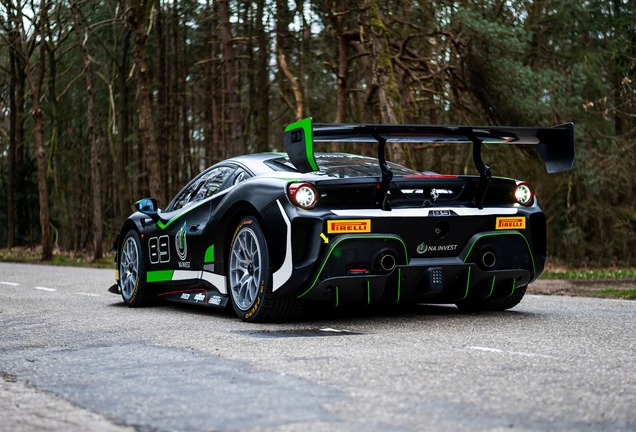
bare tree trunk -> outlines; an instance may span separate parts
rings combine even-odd
[[[92,69],[91,62],[86,49],[86,44],[88,36],[83,23],[83,18],[75,3],[71,0],[71,9],[73,16],[74,26],[78,41],[78,45],[84,62],[84,72],[87,96],[87,107],[88,135],[90,147],[90,157],[93,203],[93,210],[94,252],[93,258],[95,261],[103,257],[102,242],[103,233],[102,226],[101,193],[100,185],[99,162],[95,126],[94,102],[92,78]]]
[[[258,0],[256,16],[256,33],[258,49],[258,55],[256,67],[257,72],[256,85],[259,93],[258,104],[257,102],[258,109],[256,137],[257,137],[257,148],[259,152],[264,152],[269,150],[269,94],[270,91],[269,80],[268,57],[269,58],[268,42],[263,21],[264,17],[264,12],[265,0]]]
[[[129,121],[128,86],[126,80],[128,65],[128,50],[130,38],[130,30],[127,26],[123,32],[122,38],[120,44],[120,55],[118,65],[118,94],[119,98],[118,113],[119,120],[118,135],[118,146],[116,168],[116,175],[118,185],[119,209],[119,218],[122,223],[127,216],[131,209],[129,185],[128,176],[126,172],[126,166],[128,159],[128,145],[127,141],[129,133]]]
[[[223,44],[223,52],[225,65],[226,85],[228,97],[228,105],[231,123],[231,136],[230,140],[231,152],[231,156],[240,155],[244,153],[243,125],[238,92],[238,76],[236,70],[234,50],[229,18],[229,9],[228,0],[219,0],[219,17],[221,21],[221,33]]]
[[[279,47],[278,52],[278,61],[281,68],[287,78],[291,84],[295,99],[296,103],[295,113],[295,117],[296,121],[303,119],[304,105],[302,92],[299,83],[299,79],[292,74],[286,62],[285,55]]]
[[[10,106],[10,119],[9,160],[7,194],[7,248],[12,249],[15,243],[15,188],[16,166],[16,92],[17,71],[16,68],[17,57],[15,51],[18,45],[19,35],[13,25],[14,18],[13,13],[9,8],[9,17],[8,21],[10,46],[9,45],[10,63],[10,84],[9,88]]]
[[[369,48],[371,68],[373,73],[372,87],[377,89],[381,119],[382,123],[391,124],[403,124],[403,114],[400,103],[400,92],[394,75],[389,44],[389,30],[384,24],[378,7],[377,0],[357,0],[360,11],[361,24],[364,30],[364,38],[367,42]],[[397,163],[408,166],[412,165],[408,148],[399,143],[389,143],[388,148],[391,159]]]
[[[158,199],[162,197],[162,188],[158,156],[158,149],[155,135],[155,131],[150,98],[148,70],[145,48],[147,39],[146,28],[152,8],[152,0],[132,0],[131,9],[128,16],[128,20],[134,35],[132,52],[136,70],[137,80],[137,87],[136,98],[140,136],[147,172],[147,176],[150,194]]]
[[[276,50],[276,54],[280,49],[284,54],[290,51],[290,43],[293,39],[289,31],[289,25],[293,17],[292,13],[289,10],[287,0],[276,0],[276,26],[275,30]],[[279,61],[278,63],[277,82],[278,106],[288,106],[293,112],[294,110],[288,100],[289,88],[288,82]],[[283,122],[289,122],[289,116],[285,114],[285,111],[281,109],[280,113],[283,115]]]
[[[39,54],[37,76],[35,76],[28,58],[29,53],[24,28],[21,28],[21,52],[25,61],[25,70],[31,90],[32,114],[35,124],[33,133],[35,142],[38,172],[38,187],[40,210],[39,216],[41,228],[42,242],[42,261],[52,261],[52,245],[49,221],[49,205],[46,172],[46,154],[44,146],[44,119],[40,104],[41,89],[43,84],[45,68],[46,45],[44,27],[46,21],[47,5],[46,0],[41,0],[40,7],[40,15],[38,24],[39,42]],[[21,24],[23,20],[21,8],[18,4],[18,19]]]

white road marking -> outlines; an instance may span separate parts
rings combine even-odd
[[[480,351],[498,353],[515,355],[519,355],[532,357],[553,358],[557,358],[553,356],[521,352],[505,351],[499,349],[484,347],[470,346],[466,348]]]
[[[18,283],[10,282],[0,281],[0,284],[3,285],[15,286],[19,286],[19,284]]]
[[[100,295],[92,293],[78,292],[76,293],[81,295],[95,297],[100,297]]]
[[[53,292],[57,291],[56,289],[44,287],[37,286],[33,288],[37,289],[35,290],[40,290],[49,292]]]
[[[342,329],[324,328],[322,328],[318,330],[325,332],[344,333],[349,333],[352,331],[348,330]]]

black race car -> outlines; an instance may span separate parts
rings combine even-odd
[[[310,118],[287,126],[282,139],[287,153],[254,154],[231,158],[206,169],[186,185],[162,211],[152,197],[136,202],[137,211],[126,220],[116,241],[117,283],[124,302],[131,307],[145,306],[157,298],[211,307],[231,306],[244,321],[261,322],[297,319],[308,300],[331,305],[409,302],[453,303],[463,310],[505,310],[519,304],[529,284],[542,273],[546,256],[546,220],[528,183],[491,176],[491,171],[481,160],[481,147],[483,143],[534,144],[549,172],[568,171],[574,162],[574,124],[545,128],[343,124],[313,124]],[[478,176],[446,175],[416,172],[384,160],[385,143],[392,142],[471,143]],[[376,142],[378,159],[347,154],[314,154],[313,142]]]

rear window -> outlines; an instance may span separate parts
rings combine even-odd
[[[373,177],[377,177],[382,175],[380,167],[377,159],[369,157],[345,154],[338,154],[320,153],[315,155],[316,162],[320,171],[316,173],[336,178]],[[276,170],[296,171],[295,167],[287,157],[281,157],[269,161],[269,166]],[[395,175],[400,175],[416,174],[417,172],[392,162],[387,163]]]

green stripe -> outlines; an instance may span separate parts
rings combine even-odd
[[[188,208],[184,210],[176,216],[169,220],[168,222],[164,223],[160,220],[156,221],[157,226],[162,230],[166,228],[179,218],[189,212],[201,205],[204,204],[208,203],[210,201],[204,200],[200,202],[189,206],[188,207]]]
[[[408,266],[408,253],[405,245],[402,239],[396,236],[388,235],[389,236],[371,235],[363,235],[361,234],[357,235],[347,236],[340,239],[336,242],[332,244],[327,256],[323,262],[317,275],[314,281],[308,289],[296,298],[301,298],[314,288],[317,283],[320,276],[326,264],[332,253],[335,249],[342,241],[362,238],[369,239],[392,239],[397,240],[403,244],[404,250],[406,258],[406,263]]]
[[[511,291],[510,295],[508,297],[512,296],[514,292],[516,285],[516,278],[513,278],[512,290]]]
[[[336,285],[336,307],[340,306],[339,305],[339,289]]]
[[[493,292],[495,283],[496,276],[493,276],[493,278],[490,292],[487,297],[487,298],[491,296]]]
[[[398,268],[398,293],[396,302],[398,302],[400,301],[401,289],[401,270],[402,269]]]
[[[174,270],[162,270],[158,271],[148,271],[147,274],[147,282],[156,282],[171,281],[174,273]]]
[[[204,259],[204,263],[213,263],[214,261],[214,245],[210,245],[212,246],[208,247],[205,253]]]
[[[368,300],[367,304],[369,305],[371,301],[370,290],[370,281],[367,281],[367,288],[368,296]]]
[[[464,300],[468,295],[470,280],[471,267],[468,267],[468,273],[466,286],[465,295],[461,299],[455,300],[457,301]]]

